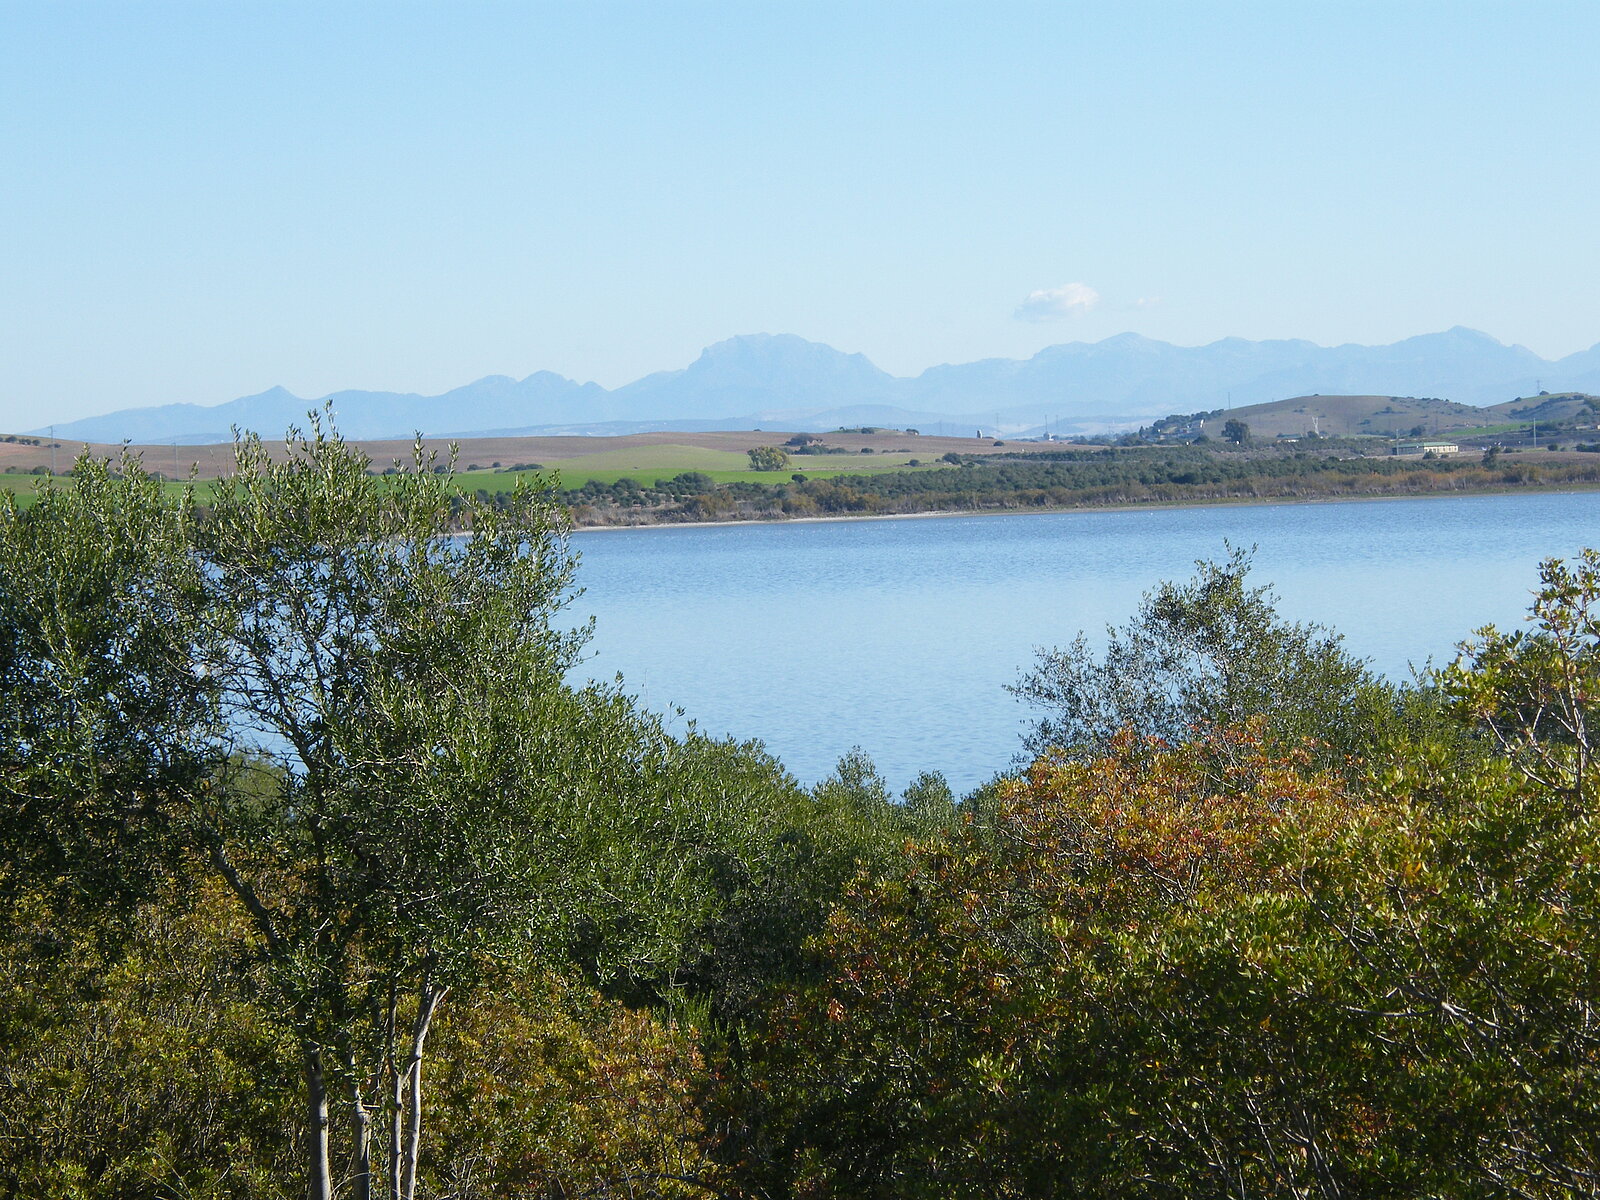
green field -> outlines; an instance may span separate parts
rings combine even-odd
[[[23,494],[32,493],[36,488],[42,477],[29,474],[0,474],[0,490]]]
[[[700,471],[719,483],[749,482],[769,485],[788,482],[798,472],[812,479],[908,469],[910,460],[918,456],[907,450],[873,454],[795,455],[789,467],[780,471],[758,472],[750,470],[745,453],[671,444],[607,451],[542,463],[543,474],[558,475],[561,488],[579,488],[592,481],[607,485],[631,477],[643,486],[653,486],[685,472]],[[456,479],[464,490],[509,491],[519,474],[508,469],[494,470],[462,470]],[[930,468],[936,465],[923,459],[921,464]]]
[[[29,474],[0,474],[0,492],[6,492],[16,495],[19,505],[26,507],[32,504],[37,494],[37,489],[46,477]]]
[[[560,488],[579,489],[592,480],[607,486],[627,477],[648,488],[686,472],[702,472],[718,483],[748,482],[769,485],[789,483],[795,473],[818,479],[912,469],[909,461],[918,456],[907,449],[871,454],[795,455],[788,469],[765,472],[751,471],[745,453],[678,444],[631,447],[542,462],[539,473],[559,479]],[[507,492],[526,471],[514,471],[510,462],[499,469],[466,469],[480,464],[463,460],[455,480],[463,491]],[[30,474],[0,474],[0,489],[15,493],[24,505],[30,503],[43,477]],[[947,464],[922,459],[919,469],[942,469]],[[163,486],[176,499],[184,485],[174,481]],[[206,480],[198,482],[202,501],[208,492]]]
[[[26,508],[35,501],[39,487],[47,477],[28,474],[0,474],[0,492],[9,492],[16,495],[19,505]],[[179,482],[164,482],[161,487],[169,499],[178,500],[187,484]],[[202,502],[208,497],[210,481],[201,479],[197,484],[197,493]],[[70,480],[65,471],[55,479],[59,486],[69,486]]]

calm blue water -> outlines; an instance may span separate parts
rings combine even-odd
[[[1483,623],[1515,624],[1525,613],[1539,560],[1600,543],[1600,493],[1266,506],[593,531],[573,538],[582,556],[576,612],[596,616],[596,634],[584,669],[595,679],[623,675],[626,688],[657,712],[680,706],[705,732],[760,739],[805,783],[817,781],[853,746],[863,747],[897,790],[923,769],[941,769],[960,792],[1007,768],[1018,748],[1027,711],[1004,690],[1040,648],[1123,621],[1154,583],[1189,576],[1195,558],[1222,556],[1225,542],[1257,546],[1255,580],[1274,584],[1285,616],[1327,624],[1345,634],[1347,647],[1396,678],[1429,661],[1448,661],[1456,642]]]

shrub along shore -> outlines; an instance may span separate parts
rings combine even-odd
[[[1476,457],[1440,459],[1362,457],[1306,451],[1245,454],[1191,447],[1112,448],[1102,450],[1029,454],[1011,461],[991,455],[959,457],[950,467],[816,478],[797,473],[788,482],[718,482],[696,471],[645,486],[631,477],[559,491],[578,527],[809,518],[1032,511],[1461,494],[1600,486],[1600,456],[1505,455],[1487,464]],[[493,504],[494,492],[482,491],[478,497]]]

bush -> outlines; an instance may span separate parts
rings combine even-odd
[[[790,465],[789,455],[782,448],[771,446],[758,446],[747,451],[751,471],[779,471]]]
[[[1097,657],[1082,633],[1070,646],[1039,651],[1034,667],[1010,690],[1043,713],[1025,741],[1030,755],[1056,748],[1081,758],[1104,755],[1124,729],[1177,744],[1196,727],[1228,726],[1259,717],[1266,744],[1283,752],[1310,738],[1319,739],[1318,760],[1332,769],[1365,752],[1395,722],[1400,698],[1394,689],[1343,648],[1340,636],[1320,626],[1287,621],[1278,615],[1271,588],[1248,586],[1251,552],[1234,548],[1223,562],[1198,561],[1195,577],[1183,584],[1165,583],[1143,597],[1137,616],[1121,628],[1108,628],[1104,658]]]

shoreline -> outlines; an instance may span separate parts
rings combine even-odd
[[[1523,486],[1495,488],[1429,491],[1412,494],[1291,497],[1258,497],[1103,505],[977,510],[937,510],[909,513],[873,514],[851,514],[793,517],[757,517],[735,520],[642,522],[634,524],[574,524],[570,532],[623,532],[653,529],[767,526],[811,523],[860,522],[979,517],[1112,513],[1144,511],[1384,502],[1408,500],[1444,500],[1488,496],[1600,493],[1600,483],[1565,487]]]

